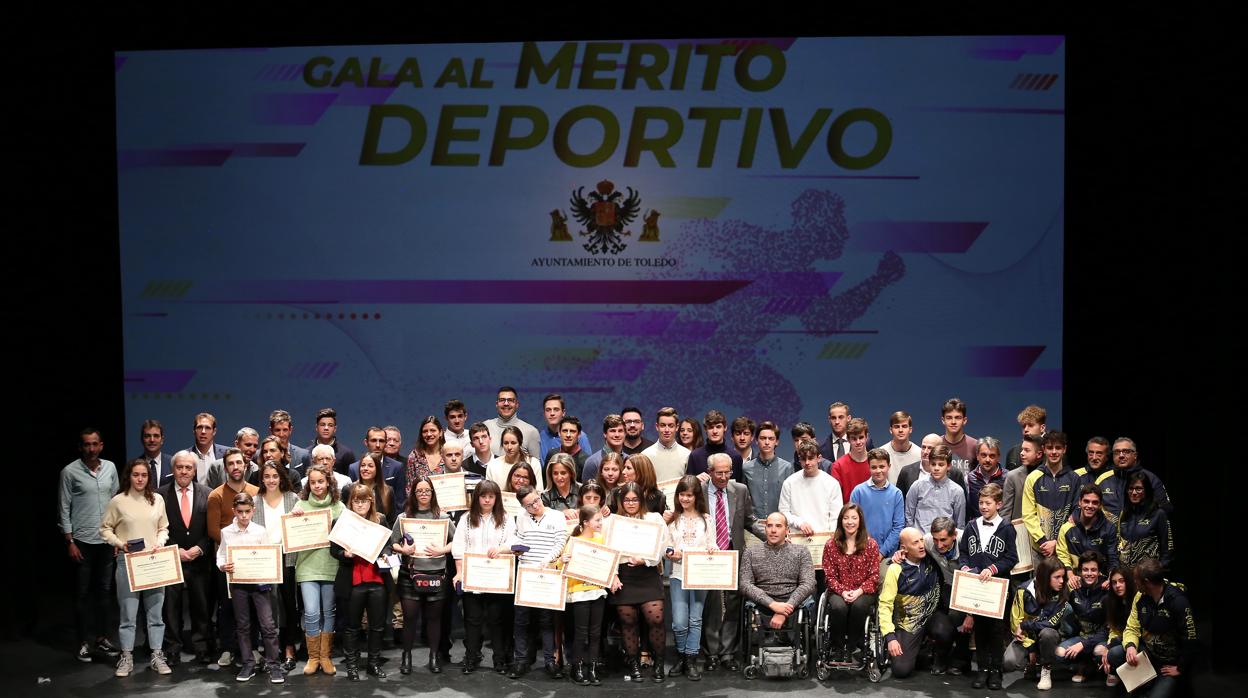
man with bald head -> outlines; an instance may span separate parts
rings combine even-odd
[[[164,651],[171,667],[180,663],[182,649],[193,650],[193,633],[200,634],[206,645],[203,651],[195,652],[197,661],[207,665],[214,654],[215,638],[211,629],[211,605],[214,585],[213,542],[208,533],[208,499],[212,490],[196,481],[197,458],[190,451],[179,451],[170,458],[173,480],[156,490],[164,500],[168,522],[169,544],[178,546],[185,583],[166,587],[163,611],[166,629]],[[189,606],[192,633],[187,633],[182,623],[184,606]]]
[[[815,591],[816,579],[810,555],[806,548],[788,543],[788,521],[784,514],[773,511],[765,521],[766,544],[747,548],[741,558],[739,592],[756,604],[771,629],[779,630],[794,613]]]
[[[908,495],[910,487],[918,481],[930,479],[930,457],[934,448],[942,443],[942,438],[939,434],[929,433],[921,440],[920,460],[903,467],[897,479],[896,486],[901,490],[903,497]],[[946,475],[951,482],[955,483],[965,490],[966,486],[965,477],[961,471],[955,468],[951,467]]]
[[[1131,475],[1141,472],[1151,481],[1154,494],[1154,500],[1158,506],[1168,514],[1173,514],[1173,505],[1170,500],[1166,489],[1160,478],[1139,464],[1139,456],[1136,444],[1131,438],[1119,437],[1114,442],[1112,447],[1113,467],[1111,471],[1100,476],[1096,482],[1102,492],[1102,508],[1107,518],[1116,523],[1125,505],[1126,484]]]
[[[899,564],[890,565],[885,573],[878,600],[878,618],[892,663],[892,673],[895,678],[905,678],[912,674],[925,637],[930,632],[936,642],[938,655],[944,655],[955,631],[947,615],[937,612],[940,604],[942,581],[941,572],[927,552],[923,531],[913,527],[906,527],[900,532],[900,546],[903,558]]]

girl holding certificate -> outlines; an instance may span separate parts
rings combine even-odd
[[[568,577],[567,582],[567,606],[566,613],[572,616],[574,627],[573,640],[570,647],[569,658],[572,668],[571,681],[581,685],[601,685],[598,673],[602,631],[602,623],[607,593],[605,587]],[[601,513],[596,505],[585,505],[576,510],[579,522],[572,532],[572,538],[578,538],[603,545]],[[561,561],[565,566],[570,560],[571,538],[564,549]]]
[[[506,490],[514,492],[514,488],[508,489],[510,478],[510,474],[518,464],[528,464],[530,472],[530,480],[529,485],[540,491],[542,487],[542,480],[536,474],[540,472],[541,464],[537,459],[530,456],[524,447],[522,434],[519,428],[514,426],[507,426],[502,429],[500,437],[501,449],[500,455],[491,460],[487,467],[487,478],[498,484]],[[529,446],[536,448],[538,444],[533,444]]]
[[[412,649],[423,624],[429,647],[428,667],[431,673],[442,673],[437,649],[441,643],[443,607],[447,600],[446,553],[451,551],[451,543],[440,546],[426,546],[419,551],[414,544],[405,544],[401,518],[394,525],[391,540],[392,549],[403,555],[398,582],[398,594],[403,612],[403,641],[400,668],[400,673],[407,675],[412,671]],[[435,491],[429,477],[419,476],[412,483],[403,517],[411,519],[428,519],[437,520],[445,518],[439,507]],[[448,538],[453,538],[456,528],[452,521],[448,526]]]
[[[1112,570],[1109,576],[1109,592],[1105,602],[1106,619],[1108,630],[1107,653],[1101,657],[1101,668],[1107,674],[1106,686],[1115,687],[1120,682],[1108,660],[1109,651],[1122,646],[1122,639],[1136,594],[1134,579],[1131,569],[1120,566]]]
[[[261,494],[256,499],[252,521],[266,531],[269,543],[283,543],[281,516],[291,512],[299,501],[298,495],[294,493],[284,467],[278,462],[267,460],[260,470]],[[283,669],[288,672],[295,668],[295,644],[299,629],[299,621],[296,600],[298,592],[294,567],[297,554],[291,553],[284,556],[285,571],[282,585],[274,587],[274,596],[271,604],[275,621],[279,630],[279,640],[285,649]]]
[[[344,645],[348,680],[359,681],[359,644],[363,638],[362,619],[366,610],[368,614],[369,631],[367,640],[368,654],[367,674],[378,678],[385,678],[386,674],[381,667],[381,647],[390,595],[393,588],[393,578],[388,567],[383,568],[379,563],[384,561],[388,551],[384,549],[376,561],[369,561],[354,554],[336,543],[330,543],[330,555],[340,562],[334,585],[337,596],[348,598],[347,630]],[[367,521],[383,525],[386,517],[376,510],[372,487],[357,482],[350,487],[346,500],[351,511]]]
[[[467,553],[482,554],[494,558],[501,554],[510,552],[509,547],[515,535],[515,522],[513,517],[505,516],[501,502],[501,491],[495,482],[487,479],[481,481],[474,490],[467,516],[462,518],[452,540],[452,552],[456,565],[456,573],[453,582],[457,589],[465,582],[465,563],[462,557]],[[512,598],[502,594],[471,592],[464,592],[463,599],[466,655],[463,662],[462,674],[472,674],[482,661],[482,630],[488,621],[494,655],[493,664],[496,672],[503,673],[506,669],[509,657],[506,650],[504,613]]]
[[[303,671],[304,675],[313,675],[318,669],[329,675],[337,673],[330,656],[332,652],[336,606],[334,584],[340,564],[330,555],[329,548],[318,548],[299,552],[296,562],[296,580],[299,587],[303,611],[303,623],[308,659]],[[336,520],[343,510],[338,489],[331,486],[333,475],[330,468],[317,463],[309,468],[305,484],[293,513],[327,510],[331,511],[331,521]]]
[[[129,462],[119,476],[119,492],[108,502],[101,520],[100,533],[104,540],[115,547],[117,555],[163,547],[168,539],[168,522],[164,500],[157,494],[148,461],[142,457]],[[116,677],[126,677],[132,673],[137,613],[141,603],[146,612],[147,638],[151,653],[150,668],[161,674],[170,674],[171,670],[163,653],[164,625],[163,614],[164,587],[141,591],[131,591],[125,558],[117,561],[115,582],[120,611],[119,638],[122,651],[115,670]]]
[[[1038,664],[1040,668],[1037,690],[1051,689],[1051,666],[1056,657],[1056,650],[1060,642],[1059,628],[1071,613],[1067,598],[1066,568],[1055,555],[1042,559],[1036,568],[1034,578],[1024,586],[1019,588],[1011,612],[1011,627],[1015,640],[1006,651],[1004,663],[1007,671],[1027,666],[1025,676],[1034,675],[1032,670]]]
[[[664,624],[664,595],[660,558],[646,559],[630,557],[620,563],[608,603],[615,607],[622,626],[622,636],[628,660],[628,677],[633,681],[642,681],[642,676],[639,652],[641,614],[649,629],[648,637],[650,645],[660,654],[655,659],[652,678],[657,684],[664,681],[664,661],[661,653],[666,641],[666,632]],[[661,515],[648,510],[642,487],[636,482],[628,482],[617,489],[616,496],[620,506],[617,516],[647,520],[660,525],[665,533],[667,529]],[[629,460],[645,457],[638,455]]]
[[[672,675],[686,674],[690,681],[698,681],[701,677],[697,664],[697,658],[700,646],[703,609],[708,592],[704,590],[686,590],[682,588],[683,571],[681,560],[685,551],[713,551],[718,549],[715,543],[715,529],[708,513],[701,483],[696,476],[685,475],[676,486],[675,499],[677,514],[668,527],[673,549],[667,556],[673,563],[670,579],[673,625],[678,661],[671,671]]]
[[[368,486],[372,491],[377,510],[384,518],[383,525],[391,526],[397,517],[394,505],[394,499],[393,488],[386,482],[381,474],[381,466],[384,456],[382,452],[372,452],[362,456],[358,465],[359,478],[357,483]],[[355,483],[343,487],[341,500],[346,501],[348,493]]]
[[[866,618],[875,609],[880,583],[879,573],[881,555],[877,542],[868,535],[864,512],[858,504],[848,503],[840,510],[834,535],[824,545],[822,564],[827,588],[826,595],[831,638],[834,654],[840,662],[849,662],[852,649],[863,647]]]

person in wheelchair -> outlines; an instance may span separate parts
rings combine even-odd
[[[875,540],[867,535],[867,526],[862,508],[851,502],[840,510],[835,535],[825,544],[822,561],[827,587],[824,600],[829,618],[830,652],[820,659],[844,664],[850,662],[851,651],[863,648],[867,616],[874,611],[879,587],[880,550]],[[866,662],[867,653],[863,651],[861,657]]]
[[[877,605],[878,620],[891,660],[893,677],[906,678],[912,674],[925,638],[929,633],[937,644],[937,656],[941,656],[952,640],[954,629],[948,615],[937,612],[940,604],[942,581],[941,573],[926,549],[923,533],[917,528],[907,527],[900,533],[900,544],[904,559],[898,564],[890,565],[885,574]]]
[[[787,541],[788,521],[783,514],[776,512],[768,516],[765,523],[766,545],[749,547],[743,553],[740,569],[739,592],[754,604],[763,617],[767,628],[777,631],[784,629],[789,620],[813,594],[816,587],[815,574],[809,552],[803,547],[791,544]]]

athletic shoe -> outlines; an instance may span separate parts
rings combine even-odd
[[[244,665],[236,676],[236,682],[246,682],[252,679],[255,675],[254,667],[249,665]]]
[[[283,684],[285,681],[285,674],[281,666],[273,665],[269,670],[271,684]]]
[[[120,652],[120,657],[116,666],[115,677],[128,677],[132,672],[134,667],[133,656],[132,652],[126,651]]]
[[[151,653],[150,666],[151,669],[161,675],[168,675],[172,673],[172,670],[168,664],[163,651],[156,650]]]
[[[1116,675],[1112,674],[1108,674],[1106,680],[1106,687],[1115,687],[1119,684],[1119,680]]]
[[[109,656],[118,656],[121,652],[120,648],[113,643],[108,638],[104,637],[98,639],[96,643],[96,649],[101,652]]]
[[[84,642],[80,646],[79,650],[77,652],[77,660],[84,662],[92,662],[93,660],[89,643]]]
[[[1048,667],[1042,667],[1040,671],[1040,677],[1037,684],[1037,690],[1049,690],[1052,688],[1051,673],[1051,669]]]
[[[221,653],[216,663],[219,667],[224,668],[230,666],[233,661],[233,656],[230,651],[226,650]]]

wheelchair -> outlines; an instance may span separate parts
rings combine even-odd
[[[865,671],[869,680],[874,683],[880,682],[888,664],[889,655],[879,625],[878,615],[874,606],[868,616],[864,637],[865,641],[858,661],[842,661],[835,657],[834,648],[839,642],[833,640],[831,632],[829,595],[832,591],[826,591],[820,598],[816,614],[814,635],[816,644],[815,662],[817,679],[822,682],[827,680],[837,671]]]
[[[759,677],[784,678],[808,678],[810,674],[811,614],[814,605],[812,599],[807,599],[794,613],[780,630],[773,630],[769,625],[770,614],[765,614],[751,601],[746,600],[743,610],[745,625],[743,636],[743,647],[746,664],[743,670],[744,677],[751,680]]]

